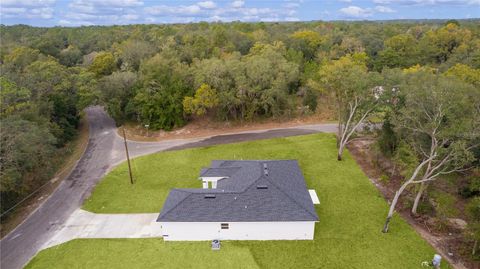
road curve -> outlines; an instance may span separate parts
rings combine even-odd
[[[0,241],[0,268],[5,269],[14,269],[21,268],[40,250],[44,244],[50,240],[73,212],[81,206],[85,198],[89,196],[96,183],[112,168],[125,160],[125,154],[123,140],[117,135],[115,123],[100,106],[86,108],[89,125],[89,141],[85,152],[70,175],[64,180],[45,202],[41,205],[22,223]],[[336,124],[321,124],[317,125],[307,125],[299,127],[256,131],[202,138],[168,140],[159,142],[142,142],[128,141],[130,156],[134,157],[164,150],[171,150],[260,139],[298,135],[319,132],[336,132]]]

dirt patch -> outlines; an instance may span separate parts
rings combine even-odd
[[[58,186],[70,173],[79,159],[81,158],[88,144],[89,132],[88,123],[86,117],[82,117],[79,127],[79,133],[77,138],[73,141],[67,144],[63,150],[63,154],[59,154],[59,158],[62,163],[52,179],[51,179],[34,192],[27,199],[20,203],[6,216],[2,217],[0,227],[0,234],[2,238],[20,224],[36,209],[53,193]]]
[[[170,139],[181,139],[199,137],[204,137],[248,131],[277,128],[295,127],[299,125],[314,124],[332,122],[335,117],[329,108],[323,111],[321,110],[314,114],[295,118],[283,118],[258,120],[254,122],[231,121],[221,122],[207,118],[203,118],[195,119],[183,127],[175,129],[171,131],[165,131],[161,130],[157,131],[147,130],[147,128],[137,123],[128,123],[124,125],[126,135],[128,139],[138,141],[158,141]],[[118,132],[122,137],[122,128],[118,128]]]
[[[410,208],[407,206],[409,201],[413,200],[414,192],[413,188],[406,190],[402,195],[397,206],[397,212],[428,242],[436,249],[436,251],[454,267],[459,269],[470,268],[475,269],[480,268],[480,262],[472,261],[468,254],[466,247],[467,241],[461,230],[449,227],[440,230],[436,224],[436,220],[428,215],[414,216],[410,213]],[[370,180],[379,190],[389,203],[402,183],[403,179],[396,170],[395,166],[387,159],[376,154],[373,148],[375,140],[371,137],[366,137],[351,142],[348,146],[350,152]],[[385,208],[386,215],[388,208]],[[441,188],[443,183],[439,183]],[[457,207],[463,207],[463,204]]]

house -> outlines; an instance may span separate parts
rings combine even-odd
[[[314,236],[315,223],[319,221],[314,206],[314,201],[319,202],[314,190],[308,191],[300,168],[296,160],[269,160],[265,161],[251,160],[242,161],[234,160],[216,160],[211,162],[211,167],[202,169],[199,178],[203,184],[203,189],[173,189],[169,194],[162,210],[157,220],[161,226],[164,240],[180,241],[211,240],[215,239],[226,240],[312,240]]]

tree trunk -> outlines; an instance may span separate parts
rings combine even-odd
[[[391,219],[393,216],[395,209],[395,207],[398,201],[399,197],[401,193],[400,191],[401,190],[397,191],[391,204],[384,227],[382,231],[383,233],[387,233],[389,228],[389,223]]]
[[[382,230],[383,233],[387,233],[389,228],[389,224],[391,219],[392,218],[395,211],[395,208],[401,194],[407,186],[409,183],[407,180],[396,193],[392,202],[390,206],[389,212],[387,216],[386,221]]]
[[[474,244],[472,251],[472,256],[475,256],[477,248],[478,248],[478,239],[475,239]]]
[[[382,230],[383,233],[387,233],[389,228],[389,224],[391,219],[390,215],[389,217],[388,215],[386,221]]]
[[[391,177],[394,177],[395,175],[396,169],[396,165],[394,162],[391,172]]]
[[[342,141],[339,144],[337,159],[339,161],[343,160],[342,159],[342,157],[345,145],[344,145]]]
[[[426,189],[427,184],[424,182],[422,182],[416,196],[411,212],[414,215],[418,214],[417,213],[417,211],[418,205],[425,189]]]
[[[337,148],[340,148],[341,143],[342,139],[342,132],[343,130],[342,125],[339,120],[337,131],[337,137],[336,142]]]

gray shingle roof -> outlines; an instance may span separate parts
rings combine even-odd
[[[217,182],[217,189],[173,189],[168,196],[157,221],[168,222],[214,222],[225,221],[236,222],[259,221],[317,221],[318,217],[305,184],[303,176],[296,160],[254,161],[212,161],[212,167],[202,171],[201,175],[218,176],[228,177]],[[264,172],[264,164],[267,164],[268,176]],[[206,194],[211,198],[205,198]]]
[[[202,169],[200,176],[203,177],[229,177],[238,171],[242,167],[220,167],[216,168],[210,168]]]

